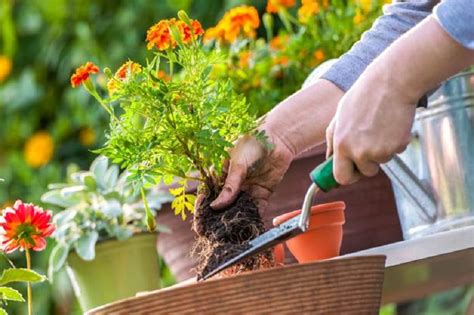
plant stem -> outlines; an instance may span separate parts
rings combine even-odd
[[[145,191],[143,187],[140,188],[140,189],[142,200],[144,204],[146,215],[146,221],[149,232],[154,232],[156,229],[156,221],[149,207],[146,197]]]
[[[32,287],[31,282],[28,282],[27,285],[27,290],[28,302],[27,300],[28,306],[28,315],[32,315],[33,314],[32,309]],[[26,262],[28,271],[29,270],[31,270],[31,261],[30,252],[28,247],[26,247],[25,250]]]

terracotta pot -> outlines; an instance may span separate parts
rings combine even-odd
[[[284,244],[279,244],[275,246],[273,250],[274,257],[276,264],[280,266],[283,265],[284,265],[285,257],[285,249],[283,245]]]
[[[353,252],[403,240],[390,181],[382,172],[375,177],[363,179],[355,184],[336,189],[326,194],[319,194],[315,199],[315,203],[323,203],[338,200],[344,201],[349,207],[345,212],[346,222],[343,228],[344,236],[341,248],[341,254]],[[300,209],[306,191],[310,184],[309,173],[313,168],[325,159],[325,146],[319,146],[301,155],[292,162],[288,171],[270,199],[267,211],[263,214],[267,227],[271,227],[273,218],[294,209]],[[173,234],[162,234],[158,240],[159,253],[163,256],[178,281],[189,279],[196,275],[192,270],[196,263],[190,257],[190,253],[195,236],[191,230],[191,222],[190,218],[184,222],[172,212],[168,203],[158,212],[157,221],[168,226],[173,230]],[[294,263],[295,259],[289,251],[285,251],[285,263]]]
[[[345,206],[345,202],[334,202],[313,206],[311,209],[311,214],[309,228],[307,232],[287,240],[286,244],[299,263],[303,263],[331,258],[339,255],[341,246],[343,231],[342,226],[345,222],[345,218],[344,214]],[[300,214],[302,210],[296,210],[277,217],[273,220],[273,225],[277,226]]]

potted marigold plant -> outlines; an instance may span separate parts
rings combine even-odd
[[[194,230],[197,235],[196,254],[200,261],[198,273],[213,267],[227,254],[243,249],[247,242],[264,231],[264,226],[255,204],[247,194],[241,194],[233,206],[225,211],[213,211],[209,205],[221,190],[223,183],[222,174],[223,162],[236,139],[243,135],[252,134],[265,143],[265,135],[255,131],[256,120],[248,111],[249,105],[244,97],[235,92],[230,81],[225,79],[216,80],[210,75],[213,68],[225,62],[226,57],[222,52],[204,50],[200,37],[205,32],[198,21],[191,19],[181,10],[177,19],[161,20],[147,31],[147,48],[153,51],[153,58],[144,65],[129,61],[113,75],[108,70],[104,71],[109,77],[109,98],[102,97],[88,75],[97,71],[92,64],[86,65],[72,77],[72,83],[76,86],[81,83],[99,102],[111,116],[107,142],[100,152],[130,171],[129,180],[143,189],[148,185],[155,185],[162,181],[169,184],[174,178],[179,178],[179,186],[171,189],[170,193],[175,196],[172,206],[176,214],[186,217],[186,212],[194,213]],[[271,265],[272,261],[271,253],[267,252],[240,265],[234,270],[253,269]],[[200,183],[198,191],[206,197],[198,208],[194,210],[195,196],[187,193],[186,188],[189,181],[196,181]],[[170,79],[164,79],[161,74],[165,66],[169,69]],[[153,215],[147,214],[149,228],[154,229]],[[242,32],[246,29],[241,25],[233,32]]]
[[[49,264],[49,277],[65,266],[81,308],[85,311],[106,303],[134,295],[138,292],[159,288],[159,279],[158,256],[155,245],[157,237],[157,233],[146,233],[144,206],[139,195],[127,180],[128,172],[119,173],[118,165],[110,165],[106,157],[98,157],[91,165],[89,171],[78,171],[73,166],[69,168],[69,182],[48,185],[50,190],[42,196],[42,201],[56,206],[62,210],[55,214],[53,219],[57,229],[53,235],[56,244],[51,253]],[[147,197],[151,211],[159,209],[162,203],[170,200],[169,196],[154,194]],[[161,225],[158,230],[166,231]]]

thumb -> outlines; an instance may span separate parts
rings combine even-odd
[[[247,172],[247,168],[245,165],[236,163],[232,161],[230,163],[228,174],[226,178],[225,183],[221,192],[217,198],[211,203],[211,207],[216,210],[219,210],[228,206],[234,202],[240,192],[242,183],[246,177]]]

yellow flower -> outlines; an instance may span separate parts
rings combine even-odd
[[[88,127],[84,127],[86,128],[81,129],[79,133],[79,141],[83,146],[88,147],[92,146],[95,142],[96,140],[96,136],[95,132],[92,128]]]
[[[357,0],[358,4],[360,7],[365,12],[369,12],[371,8],[372,4],[372,0]]]
[[[298,10],[298,17],[300,22],[303,23],[307,23],[310,17],[311,17],[319,13],[320,9],[320,6],[317,0],[302,0],[302,5]]]
[[[353,23],[356,25],[360,24],[364,19],[364,17],[361,12],[361,10],[357,9],[356,12],[356,14],[353,19]]]
[[[2,82],[10,75],[12,68],[12,63],[11,59],[6,56],[0,55],[0,82]]]
[[[32,167],[37,168],[46,165],[51,159],[53,155],[54,149],[54,143],[52,137],[45,131],[39,131],[29,138],[26,143],[24,147],[24,156],[26,163]]]

